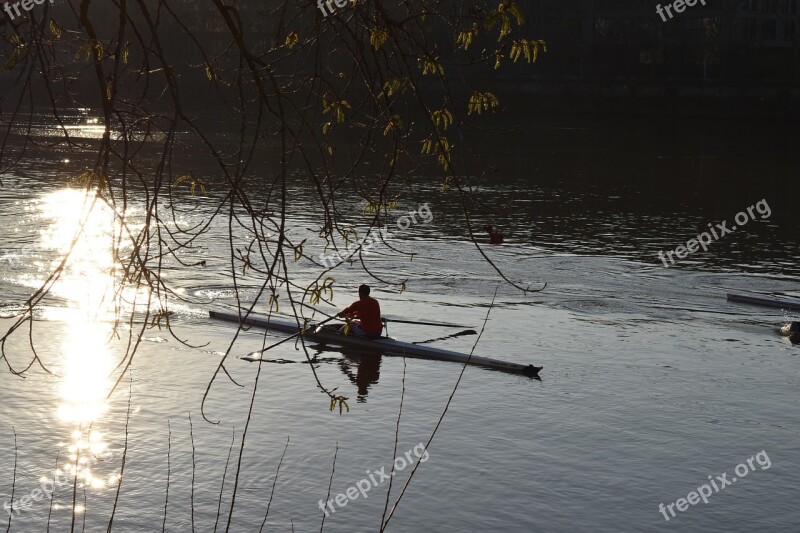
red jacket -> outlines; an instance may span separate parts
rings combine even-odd
[[[378,335],[382,334],[382,326],[379,301],[369,296],[361,298],[342,311],[342,315],[358,318],[365,332],[369,334]]]

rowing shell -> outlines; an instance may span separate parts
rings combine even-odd
[[[537,376],[542,367],[502,361],[486,357],[466,354],[437,348],[419,346],[411,343],[399,341],[389,337],[382,337],[374,339],[341,334],[324,328],[316,328],[312,325],[306,329],[304,337],[315,342],[330,343],[394,355],[401,355],[409,357],[458,362],[500,370],[519,373],[529,376]],[[244,318],[235,313],[211,311],[209,316],[214,319],[288,333],[298,333],[297,323],[254,315]]]
[[[796,300],[789,300],[772,297],[755,296],[734,294],[727,294],[727,299],[730,301],[777,308],[796,310],[800,310],[800,301]]]

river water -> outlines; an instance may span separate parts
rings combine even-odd
[[[798,506],[800,349],[775,331],[798,314],[725,302],[726,292],[772,292],[800,296],[797,129],[784,124],[638,119],[583,119],[555,116],[526,118],[525,134],[496,140],[500,161],[474,191],[482,207],[475,224],[492,223],[505,234],[505,245],[484,247],[487,254],[511,281],[546,291],[524,294],[503,282],[467,239],[454,194],[423,186],[401,200],[391,216],[399,218],[426,203],[433,218],[392,234],[391,244],[415,257],[391,255],[379,247],[366,260],[377,274],[393,282],[409,279],[406,292],[371,281],[386,315],[444,321],[479,329],[490,313],[475,353],[544,366],[540,380],[469,367],[427,454],[409,452],[428,440],[462,370],[454,363],[384,357],[377,361],[332,351],[319,351],[319,381],[348,398],[349,412],[331,411],[301,353],[290,342],[271,350],[262,366],[243,449],[242,440],[259,366],[238,358],[263,346],[264,336],[254,329],[239,335],[224,366],[228,373],[214,380],[201,413],[204,392],[236,332],[233,325],[209,321],[207,311],[235,306],[226,218],[218,216],[187,256],[206,267],[165,264],[164,277],[184,300],[171,303],[173,335],[160,323],[148,329],[127,373],[119,374],[127,337],[110,338],[114,316],[108,304],[110,213],[94,208],[72,260],[30,323],[9,338],[4,347],[10,365],[20,371],[32,360],[30,338],[49,374],[36,364],[21,379],[4,367],[0,375],[0,496],[9,504],[14,489],[13,531],[70,530],[105,531],[112,515],[115,531],[258,531],[269,507],[267,531],[318,531],[323,515],[319,501],[336,497],[401,456],[419,466],[390,523],[389,531],[798,531]],[[69,243],[88,199],[66,183],[89,164],[91,156],[33,149],[13,172],[0,176],[0,326],[9,327]],[[326,532],[378,531],[390,481],[382,481],[324,518]],[[666,269],[657,254],[687,243],[712,224],[729,221],[753,206],[746,224]],[[212,190],[175,199],[181,225],[208,221],[219,200]],[[290,215],[292,236],[313,236],[316,224],[302,183],[296,183]],[[724,473],[737,481],[674,516],[658,511]],[[367,279],[356,263],[336,270],[335,306],[349,305],[358,284]],[[395,323],[391,335],[421,342],[453,331]],[[237,279],[242,300],[251,301],[263,280],[251,272]],[[476,336],[462,336],[432,344],[468,353]],[[407,465],[392,478],[390,509],[412,469]],[[311,281],[321,270],[301,259],[294,271],[299,281]],[[55,487],[52,502],[36,488]],[[128,213],[132,227],[140,223],[135,207]]]

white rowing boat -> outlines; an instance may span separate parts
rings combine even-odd
[[[417,358],[458,362],[500,370],[519,373],[529,376],[537,376],[542,367],[502,361],[486,357],[467,354],[400,341],[389,337],[382,337],[375,339],[342,334],[323,327],[318,328],[310,324],[304,334],[305,339],[324,344],[333,344],[350,347],[391,355],[398,355]],[[215,311],[210,311],[210,317],[214,319],[286,333],[298,333],[297,323],[283,320],[256,315],[251,315],[245,318],[235,313]]]

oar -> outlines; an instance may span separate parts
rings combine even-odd
[[[426,341],[412,342],[416,345],[429,343],[442,340],[446,340],[452,338],[468,335],[475,335],[478,333],[474,330],[469,329],[471,330],[467,330],[443,337],[431,339]]]
[[[300,335],[301,331],[298,332],[268,347],[258,351],[252,352],[243,358],[248,358],[254,361],[256,360],[251,358],[253,356],[262,354],[267,351],[292,339]],[[335,316],[335,315],[317,324],[317,326],[321,326],[339,317]]]
[[[390,318],[384,318],[388,322],[402,323],[411,324],[441,327],[466,328],[469,328],[469,326],[458,325],[452,324],[432,322],[415,321],[405,320]]]

